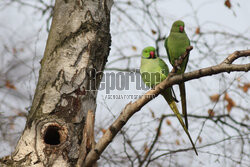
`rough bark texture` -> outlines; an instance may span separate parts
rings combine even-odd
[[[102,71],[106,63],[110,48],[111,38],[109,31],[110,11],[114,0],[56,0],[53,18],[44,56],[41,62],[41,69],[39,74],[39,78],[33,102],[27,121],[26,126],[13,154],[0,162],[0,165],[15,166],[75,166],[79,156],[79,150],[83,137],[83,129],[85,122],[86,115],[88,111],[95,111],[96,107],[96,99],[97,91],[88,91],[99,86],[101,76],[95,76],[97,71]]]
[[[87,155],[92,148],[94,148],[95,144],[94,135],[94,128],[95,116],[93,111],[89,110],[87,116],[85,123],[84,129],[83,132],[83,139],[80,148],[79,156],[78,161],[76,167],[80,167],[83,166],[84,163]],[[95,161],[92,165],[92,167],[96,167],[97,165],[97,163]]]

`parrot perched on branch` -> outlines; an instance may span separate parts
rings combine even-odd
[[[173,67],[175,66],[175,60],[178,60],[180,56],[182,56],[185,52],[187,47],[190,46],[190,41],[186,33],[184,28],[185,26],[183,21],[179,20],[173,23],[169,36],[165,39],[165,46],[168,56],[168,58],[170,62]],[[185,86],[184,82],[183,82],[179,84],[182,108],[182,112],[185,119],[185,123],[188,130],[187,108],[186,101],[186,95]],[[187,55],[183,61],[180,67],[177,67],[177,74],[181,74],[184,73],[186,68],[189,57],[189,55]]]
[[[167,78],[169,71],[168,67],[166,64],[163,60],[159,58],[154,47],[147,47],[143,49],[141,59],[140,73],[142,78],[144,82],[147,86],[152,88]],[[172,97],[171,87],[169,87],[160,94],[165,98],[165,99],[174,113],[177,117],[180,123],[192,144],[193,148],[194,149],[196,154],[198,155],[195,146],[189,133],[188,130],[185,125],[179,112],[177,107],[173,95]]]

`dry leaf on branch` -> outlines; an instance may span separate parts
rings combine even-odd
[[[132,46],[132,49],[135,51],[137,51],[137,47],[136,46]]]
[[[166,119],[166,124],[170,126],[171,126],[171,121],[168,119]]]
[[[228,102],[227,106],[226,107],[229,114],[231,110],[234,106],[236,106],[235,102],[233,101],[231,97],[229,97],[228,93],[225,93],[225,95],[224,100]]]
[[[200,27],[197,27],[195,31],[195,34],[200,34]]]
[[[216,114],[215,113],[212,109],[209,109],[208,112],[209,116],[212,117]]]
[[[105,134],[106,130],[107,129],[101,128],[102,133]]]
[[[144,148],[145,156],[147,156],[149,152],[149,149],[146,142],[144,145]]]
[[[199,135],[198,139],[199,143],[202,143],[202,139]]]
[[[5,85],[7,88],[16,90],[16,87],[8,80],[6,80]]]
[[[156,33],[156,31],[152,29],[151,30],[152,34],[155,35]]]
[[[231,4],[230,0],[226,0],[224,4],[226,5],[224,6],[226,6],[230,9],[231,8]]]
[[[239,85],[238,86],[239,88],[243,90],[243,92],[247,93],[249,88],[250,88],[250,83],[244,83],[244,85],[243,86]]]
[[[215,94],[211,96],[210,95],[210,100],[213,102],[218,102],[219,100],[220,95],[219,94]]]
[[[176,145],[180,145],[180,142],[177,138],[175,141]]]

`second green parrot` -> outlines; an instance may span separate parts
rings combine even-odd
[[[147,47],[143,49],[141,59],[141,63],[140,70],[141,76],[144,82],[147,86],[152,88],[167,78],[169,71],[168,67],[165,62],[156,55],[156,52],[154,47]],[[177,107],[173,95],[172,97],[171,86],[161,93],[161,94],[165,99],[174,113],[177,117],[180,123],[192,144],[193,148],[194,149],[196,154],[198,155],[194,144],[186,126],[185,125],[179,112]]]
[[[168,58],[170,62],[173,67],[175,66],[175,60],[176,60],[185,53],[187,47],[190,46],[190,41],[186,33],[184,28],[185,26],[183,21],[179,20],[173,23],[169,36],[165,39],[165,46],[168,56]],[[188,128],[187,109],[186,102],[186,95],[185,86],[184,82],[183,82],[179,84],[180,93],[181,97],[182,108],[182,112],[185,119],[185,123],[187,128]],[[179,74],[184,73],[186,68],[189,57],[189,54],[184,60],[181,65],[179,69],[177,70],[177,74]]]

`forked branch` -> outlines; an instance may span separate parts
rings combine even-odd
[[[182,74],[176,75],[169,75],[164,81],[159,84],[153,89],[144,94],[141,98],[132,103],[132,102],[128,103],[122,111],[117,119],[110,126],[103,136],[100,139],[95,146],[89,153],[86,158],[85,162],[85,166],[90,166],[96,162],[99,158],[102,153],[116,135],[132,116],[134,114],[155,97],[159,95],[162,91],[171,86],[178,83],[187,81],[217,74],[224,72],[242,71],[247,72],[250,70],[250,63],[246,64],[241,64],[237,65],[232,63],[237,59],[241,57],[250,57],[250,50],[244,50],[242,51],[237,51],[230,55],[220,64],[190,72]]]

